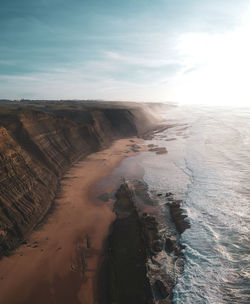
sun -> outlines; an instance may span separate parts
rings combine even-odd
[[[184,59],[185,63],[185,67],[175,79],[175,84],[176,99],[183,104],[200,104],[226,106],[245,106],[250,107],[250,87],[249,83],[250,75],[250,21],[250,13],[248,19],[244,17],[245,22],[239,27],[233,31],[222,34],[193,33],[184,35],[180,38],[180,42],[178,48]]]

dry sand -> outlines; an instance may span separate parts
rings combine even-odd
[[[96,204],[89,200],[88,190],[92,185],[110,175],[113,169],[118,166],[123,158],[134,155],[139,152],[133,151],[132,142],[128,139],[117,140],[109,149],[92,154],[84,160],[76,164],[66,175],[62,182],[61,196],[56,201],[56,209],[41,228],[32,233],[26,244],[21,246],[9,257],[3,258],[0,262],[0,303],[7,304],[50,304],[55,303],[66,304],[74,304],[78,303],[89,304],[95,303],[97,273],[100,265],[104,241],[107,236],[110,224],[114,219],[111,203]],[[134,143],[141,143],[139,139],[133,138]]]

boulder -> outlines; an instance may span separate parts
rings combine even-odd
[[[176,247],[176,243],[174,239],[170,238],[166,238],[165,245],[166,245],[166,249],[170,252],[173,252]]]
[[[162,281],[158,280],[156,280],[153,286],[154,288],[155,293],[157,298],[161,299],[165,299],[169,294],[169,293],[166,287],[163,283]]]
[[[162,241],[160,240],[155,240],[153,243],[153,249],[155,252],[159,252],[162,251],[163,245]]]

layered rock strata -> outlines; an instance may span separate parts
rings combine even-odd
[[[21,242],[23,242],[26,236],[43,218],[49,209],[55,196],[59,181],[65,171],[78,159],[109,145],[116,138],[138,135],[135,118],[132,112],[127,109],[119,109],[117,113],[115,109],[90,109],[82,120],[70,119],[70,110],[67,114],[54,115],[29,109],[18,109],[2,107],[0,111],[0,257],[7,254]]]

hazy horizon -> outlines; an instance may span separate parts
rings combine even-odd
[[[250,106],[250,95],[248,80],[250,73],[250,62],[249,58],[250,48],[250,3],[246,0],[223,0],[219,1],[191,0],[161,0],[154,2],[147,0],[131,0],[121,4],[114,0],[102,1],[98,0],[88,1],[43,0],[36,2],[30,0],[22,1],[4,1],[0,5],[0,37],[2,42],[0,48],[0,98],[19,99],[96,99],[129,101],[174,102],[185,104],[231,105]]]

